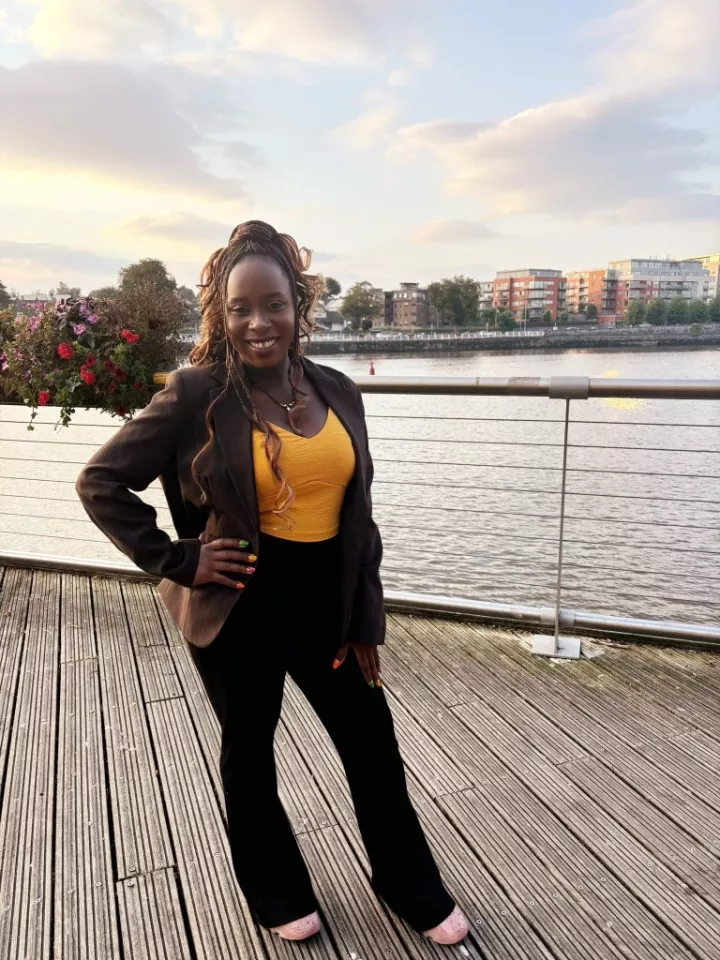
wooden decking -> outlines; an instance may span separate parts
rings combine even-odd
[[[341,769],[327,739],[296,690],[289,687],[277,747],[281,792],[324,905],[326,930],[313,944],[289,946],[255,927],[236,888],[227,852],[217,768],[218,730],[184,646],[147,585],[7,568],[0,584],[0,952],[2,960],[202,960],[306,957],[321,960],[378,960],[447,956],[510,960],[720,960],[720,661],[711,655],[598,645],[591,660],[562,664],[530,658],[521,635],[451,622],[392,617],[383,666],[412,792],[451,888],[472,920],[473,938],[461,947],[438,949],[416,937],[373,899]]]

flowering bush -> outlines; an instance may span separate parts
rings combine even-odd
[[[6,310],[0,320],[0,400],[20,400],[31,408],[30,430],[39,406],[53,405],[60,408],[59,423],[69,425],[76,408],[98,408],[125,420],[148,403],[152,392],[154,372],[175,366],[179,351],[178,331],[183,315],[182,306],[174,294],[161,291],[135,289],[113,300],[95,302],[88,298],[46,306],[36,304],[31,311],[14,316],[10,325]]]

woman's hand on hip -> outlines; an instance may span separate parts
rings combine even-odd
[[[333,664],[333,669],[338,669],[342,666],[350,651],[354,652],[364,678],[371,687],[382,687],[380,660],[378,647],[374,645],[348,644],[339,650]]]
[[[237,580],[237,575],[251,575],[255,572],[255,568],[252,564],[256,561],[257,557],[242,551],[241,544],[247,548],[247,542],[234,539],[222,538],[201,545],[200,558],[193,584],[195,586],[210,583],[215,583],[237,589],[243,589],[245,585]]]

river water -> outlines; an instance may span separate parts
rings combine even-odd
[[[479,397],[414,397],[367,395],[366,404],[375,465],[374,510],[386,544],[383,578],[388,589],[538,605],[553,605],[557,565],[564,402],[537,398]],[[573,402],[571,415],[563,606],[593,612],[709,623],[720,623],[720,403],[713,401],[593,400]],[[71,487],[80,466],[115,426],[95,412],[81,412],[70,430],[55,432],[51,411],[43,410],[37,430],[28,435],[24,409],[0,406],[0,550],[119,560],[119,555],[86,520]],[[376,373],[382,376],[546,376],[569,375],[639,378],[707,378],[720,376],[720,350],[651,352],[576,351],[553,354],[476,354],[374,358]],[[328,357],[320,360],[355,376],[368,373],[367,357]],[[158,508],[161,525],[169,525],[160,490],[151,488],[146,498]]]

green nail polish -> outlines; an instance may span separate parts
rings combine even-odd
[[[369,686],[372,688],[376,687],[375,686],[374,682],[372,680],[369,682]]]
[[[240,540],[239,543],[240,548],[245,548],[249,546],[249,545],[248,541],[244,540]]]

